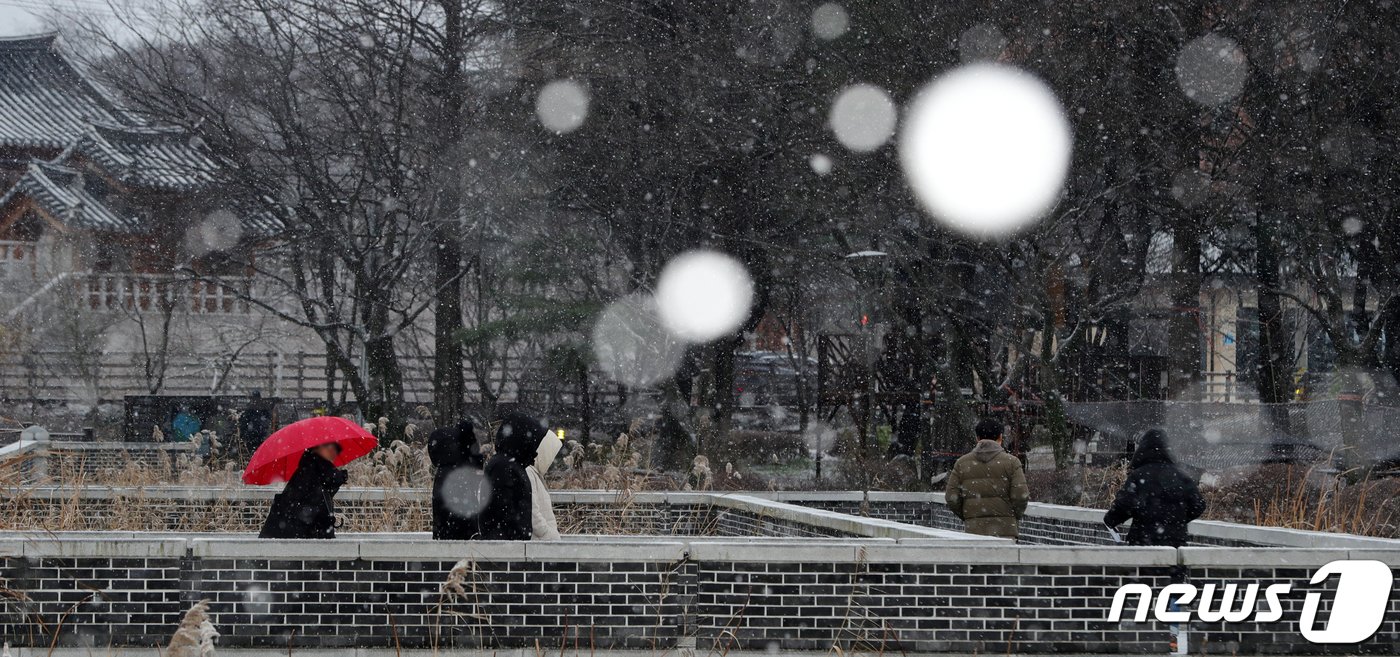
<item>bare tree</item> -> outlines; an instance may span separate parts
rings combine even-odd
[[[366,413],[388,415],[398,427],[404,385],[395,340],[436,304],[450,332],[462,270],[445,239],[461,222],[460,182],[450,179],[456,169],[443,161],[460,133],[463,53],[476,45],[470,25],[479,7],[423,2],[330,2],[322,0],[236,0],[232,2],[183,1],[166,21],[147,25],[137,45],[106,37],[108,58],[100,64],[110,82],[148,117],[189,128],[220,161],[224,194],[247,212],[264,214],[284,226],[275,246],[247,259],[246,265],[290,302],[276,304],[263,295],[245,294],[249,304],[314,333]],[[437,340],[446,353],[438,368],[459,369],[453,339]],[[448,373],[445,394],[460,399]]]

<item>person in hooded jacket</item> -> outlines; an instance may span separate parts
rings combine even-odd
[[[552,501],[544,477],[564,444],[554,431],[546,431],[537,449],[534,462],[525,468],[531,487],[532,540],[559,540],[560,536],[555,515],[552,508]]]
[[[559,450],[559,445],[549,446],[559,440],[537,420],[517,412],[505,415],[497,431],[495,455],[486,463],[485,474],[491,489],[491,495],[478,520],[480,530],[478,537],[484,540],[522,540],[559,538],[547,490],[544,486],[542,476]]]
[[[335,538],[336,519],[334,513],[333,498],[347,480],[347,471],[334,467],[334,461],[340,452],[340,445],[329,443],[306,450],[302,455],[297,469],[282,491],[275,496],[268,515],[259,534],[259,538],[301,538],[330,539]]]
[[[978,440],[972,451],[956,461],[947,479],[945,490],[945,502],[949,509],[964,521],[966,531],[975,534],[1017,539],[1019,532],[1019,520],[1025,513],[1029,500],[1029,491],[1021,462],[1002,448],[1002,423],[988,417],[979,422],[974,430]]]
[[[427,451],[434,470],[432,506],[432,537],[436,540],[469,540],[478,533],[478,516],[486,493],[483,489],[484,476],[481,471],[484,463],[472,422],[464,419],[454,427],[439,427],[429,435]]]
[[[1139,546],[1185,546],[1188,538],[1187,526],[1190,521],[1200,517],[1207,507],[1195,481],[1178,466],[1169,453],[1166,434],[1159,429],[1151,429],[1144,433],[1137,446],[1125,481],[1104,519],[1106,526],[1116,527],[1132,519],[1131,528],[1126,538],[1127,544]]]

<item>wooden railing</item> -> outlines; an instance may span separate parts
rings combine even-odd
[[[251,288],[251,279],[244,277],[224,277],[215,282],[196,280],[180,276],[125,273],[92,273],[83,278],[82,287],[89,309],[99,311],[156,311],[167,307],[174,311],[202,314],[248,314],[251,306],[240,296],[248,294]]]
[[[1219,402],[1240,402],[1245,403],[1258,401],[1258,392],[1248,385],[1239,382],[1239,372],[1203,372],[1202,375],[1204,400]]]

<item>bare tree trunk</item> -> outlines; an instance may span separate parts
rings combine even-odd
[[[1259,326],[1258,389],[1261,402],[1268,405],[1268,419],[1272,426],[1277,450],[1288,450],[1294,433],[1286,404],[1293,398],[1292,366],[1293,360],[1292,339],[1283,320],[1280,288],[1278,240],[1278,214],[1281,210],[1270,199],[1270,194],[1264,194],[1255,225],[1257,304]]]
[[[442,196],[440,216],[434,229],[436,306],[434,312],[434,413],[438,426],[446,426],[460,419],[463,409],[465,385],[462,367],[463,349],[458,335],[463,325],[461,299],[462,252],[459,237],[463,209],[458,162],[461,158],[462,116],[464,78],[462,68],[462,60],[465,43],[462,3],[458,0],[441,0],[444,22],[439,97],[442,108],[437,127],[442,131],[444,160],[437,169]]]
[[[364,405],[363,411],[367,422],[375,422],[380,417],[387,417],[390,436],[400,436],[404,421],[402,372],[396,357],[392,338],[380,337],[369,340],[366,344],[366,373],[370,383],[369,402]]]
[[[1179,397],[1185,393],[1198,394],[1201,380],[1202,336],[1200,309],[1200,294],[1202,279],[1200,218],[1193,210],[1185,210],[1176,217],[1172,227],[1175,258],[1171,287],[1172,314],[1168,330],[1169,361],[1167,397]]]
[[[697,451],[697,444],[693,430],[687,427],[686,419],[689,414],[688,402],[677,381],[673,379],[662,384],[661,417],[657,430],[658,432],[656,445],[652,455],[652,467],[664,470],[677,470],[688,468]]]
[[[741,336],[735,335],[720,340],[713,347],[713,381],[714,391],[712,420],[713,424],[713,437],[727,437],[732,429],[733,416],[737,408],[735,358],[736,352],[743,340]]]
[[[158,344],[152,347],[147,331],[147,327],[142,310],[138,307],[132,308],[132,316],[136,322],[139,331],[143,355],[143,367],[148,395],[157,395],[163,387],[169,366],[170,341],[174,307],[174,301],[166,301],[167,283],[152,283],[158,286],[157,309],[160,313],[160,322],[158,338]]]
[[[1048,309],[1045,313],[1045,325],[1042,333],[1040,363],[1040,385],[1045,398],[1046,426],[1057,470],[1067,470],[1072,464],[1072,437],[1060,388],[1060,379],[1054,355],[1053,342],[1055,335],[1055,314]]]

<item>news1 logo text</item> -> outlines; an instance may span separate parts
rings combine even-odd
[[[1131,596],[1138,596],[1133,618],[1134,622],[1145,622],[1150,611],[1159,622],[1177,624],[1193,621],[1235,623],[1249,621],[1257,623],[1277,622],[1284,617],[1283,600],[1292,594],[1292,584],[1277,582],[1261,589],[1259,582],[1245,585],[1243,595],[1239,595],[1241,585],[1206,583],[1199,587],[1186,583],[1169,584],[1155,595],[1148,584],[1132,583],[1120,587],[1115,593],[1107,618],[1108,622],[1120,622]],[[1337,560],[1324,565],[1313,574],[1310,584],[1316,586],[1334,576],[1338,578],[1328,619],[1322,628],[1317,626],[1317,615],[1325,594],[1320,591],[1306,592],[1299,620],[1299,631],[1309,642],[1317,644],[1341,644],[1362,642],[1372,637],[1379,629],[1387,611],[1393,580],[1391,569],[1383,562],[1371,560]],[[1193,612],[1185,609],[1193,602],[1197,603]]]

